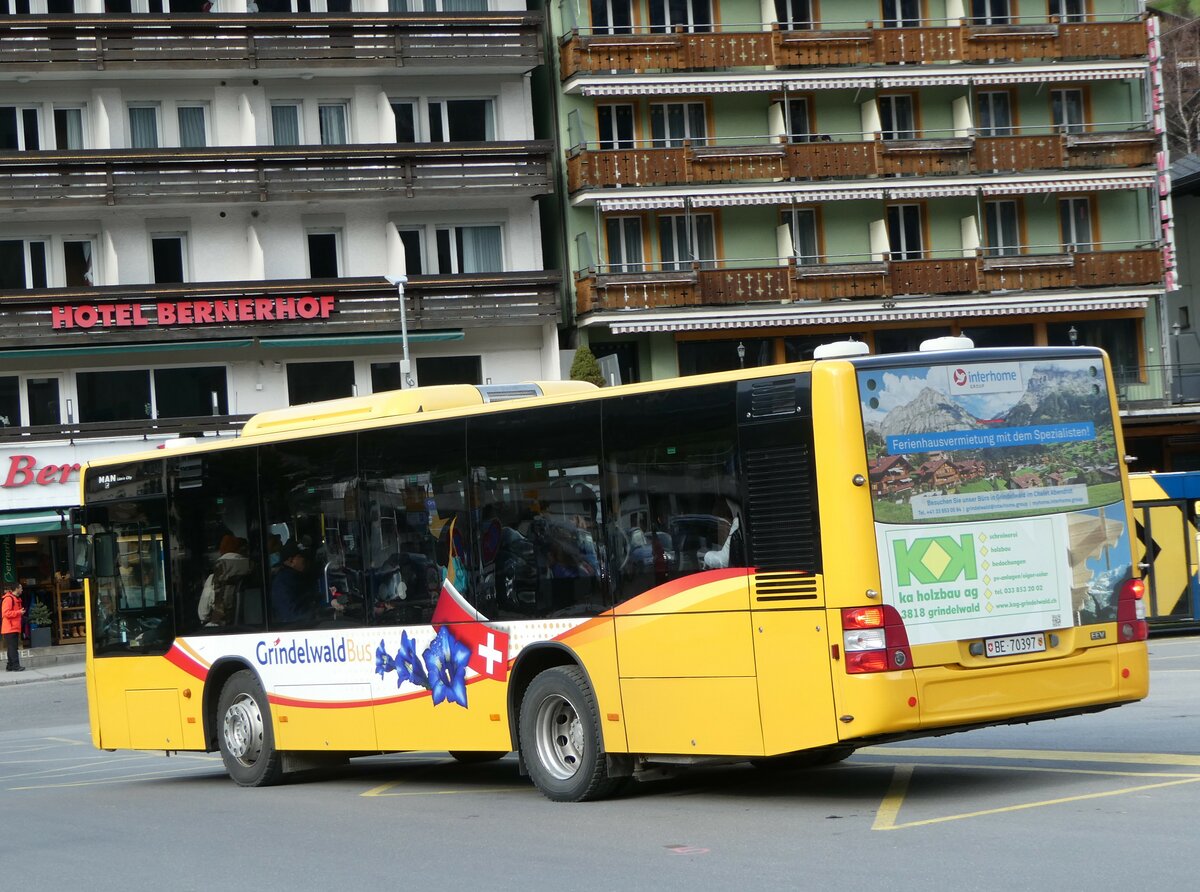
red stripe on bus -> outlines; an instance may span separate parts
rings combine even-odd
[[[636,612],[646,607],[688,590],[704,585],[739,577],[747,577],[754,573],[754,568],[724,568],[695,573],[667,582],[621,604],[613,610],[613,615],[624,615]]]
[[[171,663],[189,674],[202,681],[206,680],[208,669],[182,650],[179,646],[175,645],[166,653],[166,659]]]

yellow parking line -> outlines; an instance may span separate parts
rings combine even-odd
[[[448,790],[413,790],[405,792],[387,792],[392,789],[404,785],[404,782],[393,782],[378,786],[361,794],[362,797],[405,797],[443,795],[455,795],[477,793],[532,792],[531,788],[513,786],[505,788],[479,788]]]
[[[1153,753],[1133,753],[999,749],[964,749],[925,747],[869,747],[858,750],[856,754],[885,757],[907,756],[931,758],[939,757],[984,758],[1031,761],[1080,762],[1145,765],[1165,765],[1185,767],[1200,767],[1200,755]]]

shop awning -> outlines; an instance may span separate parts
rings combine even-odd
[[[32,511],[0,513],[0,536],[7,535],[58,532],[66,532],[70,527],[65,524],[65,515],[60,516],[58,512],[45,509]]]
[[[292,338],[280,338],[261,341],[261,347],[274,349],[295,348],[358,346],[387,345],[402,345],[403,339],[401,335],[390,335],[374,334],[370,335],[350,335]],[[465,334],[460,330],[446,330],[448,331],[410,332],[407,337],[409,343],[463,340]]]

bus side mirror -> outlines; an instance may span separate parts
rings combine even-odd
[[[117,538],[115,533],[104,533],[95,535],[92,540],[92,568],[98,578],[114,578],[117,574]]]
[[[83,534],[76,533],[69,536],[68,541],[68,559],[72,578],[80,580],[90,576],[92,572],[92,559],[89,536]]]

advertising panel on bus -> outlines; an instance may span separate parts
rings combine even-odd
[[[1008,361],[970,361],[889,368],[875,366],[858,370],[884,599],[899,611],[913,644],[1040,632],[1072,626],[1116,621],[1118,588],[1131,575],[1132,559],[1128,520],[1125,513],[1114,424],[1102,357],[1091,353],[1086,357]],[[1043,650],[1035,636],[1015,646]]]

